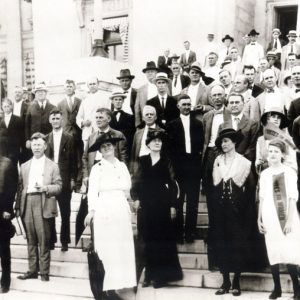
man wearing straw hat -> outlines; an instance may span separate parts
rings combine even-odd
[[[288,62],[288,56],[290,53],[294,53],[295,54],[297,59],[299,58],[300,54],[300,45],[296,43],[296,40],[298,36],[296,30],[290,30],[287,36],[289,40],[289,43],[283,47],[282,48],[281,60],[282,70],[286,70],[288,67],[287,60]]]

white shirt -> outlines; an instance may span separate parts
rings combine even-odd
[[[226,87],[224,85],[225,92],[225,94],[228,98],[228,94],[229,95],[231,91],[233,86],[232,85],[231,83],[230,85]]]
[[[97,151],[96,153],[95,160],[101,160],[102,159],[102,155],[100,151]],[[98,128],[99,134],[100,136],[100,132],[106,133],[109,132],[110,128],[109,126],[108,128],[102,131],[99,129]]]
[[[149,82],[148,81],[148,85],[147,100],[148,100],[157,96],[157,94],[158,94],[156,85]]]
[[[4,119],[6,127],[10,126],[9,125],[10,120],[12,115],[12,113],[8,114],[4,114]]]
[[[36,185],[43,186],[44,180],[44,176],[45,160],[45,156],[44,154],[41,158],[37,159],[34,157],[32,158],[30,166],[28,181],[28,184],[27,193],[30,193],[37,192]]]
[[[57,163],[58,163],[59,159],[59,153],[61,140],[63,129],[62,131],[62,127],[60,130],[56,131],[52,131],[53,135],[54,154],[54,162]]]
[[[208,147],[215,147],[215,141],[218,135],[219,128],[222,123],[224,123],[224,119],[223,112],[224,108],[223,107],[217,111],[221,113],[214,115],[212,125],[211,132],[210,143],[209,141]]]
[[[156,128],[156,124],[154,124],[149,127],[148,125],[145,126],[141,142],[141,146],[139,154],[139,157],[150,154],[150,149],[147,147],[146,142],[147,137],[149,129],[150,128],[156,129],[154,128]]]
[[[131,87],[126,91],[123,92],[126,94],[126,98],[125,98],[122,106],[122,110],[127,113],[132,115],[133,113],[131,107],[130,108],[131,96],[132,89]]]
[[[172,81],[172,96],[174,96],[179,95],[182,89],[181,78],[180,80],[180,75],[181,74],[177,75],[176,87],[175,84],[175,74]]]
[[[275,49],[277,50],[274,52],[279,53],[283,52],[282,51],[282,46],[279,38],[278,38],[275,40],[274,38],[273,47]],[[275,48],[275,44],[277,40],[277,48]]]
[[[183,125],[185,138],[185,143],[186,153],[191,153],[191,146],[190,129],[190,115],[185,116],[187,115],[180,114],[180,117]]]
[[[186,61],[187,63],[189,58],[190,52],[190,50],[186,50],[185,52],[186,56]]]
[[[274,93],[268,93],[267,91],[265,98],[265,104],[264,111],[269,111],[271,108],[278,107],[282,109],[283,112],[284,108],[284,105],[282,92],[275,86],[274,89]]]
[[[158,97],[160,101],[161,107],[165,109],[166,107],[167,93],[163,95],[158,94]]]
[[[21,109],[23,101],[24,100],[21,100],[17,102],[15,101],[13,104],[13,114],[17,116],[21,117]]]
[[[195,85],[190,84],[188,88],[188,89],[187,93],[191,100],[191,108],[193,109],[196,105],[196,100],[197,96],[200,83],[200,80],[199,83]]]
[[[232,126],[234,130],[237,130],[238,129],[238,125],[240,122],[243,116],[243,112],[242,112],[238,115],[231,115],[232,122]],[[236,120],[238,119],[239,121]]]
[[[252,43],[252,42],[245,46],[244,50],[243,59],[242,58],[243,65],[253,65],[257,70],[257,68],[259,64],[259,60],[264,57],[264,50],[262,46],[258,43],[256,42]]]
[[[46,100],[42,101],[44,102],[38,101],[38,103],[41,109],[44,109],[46,105]]]
[[[216,80],[217,82],[219,79],[219,75],[220,69],[219,67],[215,65],[216,66],[209,66],[205,69],[204,70],[205,76],[210,77]]]

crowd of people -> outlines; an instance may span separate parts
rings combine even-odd
[[[142,286],[164,287],[170,281],[182,280],[183,275],[177,252],[177,244],[192,243],[198,238],[197,223],[200,192],[206,196],[209,224],[207,242],[209,267],[222,273],[223,283],[216,295],[228,293],[231,287],[233,296],[241,295],[240,278],[242,272],[260,270],[270,263],[275,287],[269,298],[275,299],[281,296],[279,264],[286,264],[293,283],[294,299],[300,299],[297,267],[300,263],[300,226],[297,206],[299,185],[300,109],[300,46],[296,43],[297,32],[289,30],[287,45],[281,37],[279,29],[274,29],[272,39],[266,50],[257,42],[258,32],[254,29],[244,37],[245,46],[242,52],[234,43],[234,38],[227,34],[222,40],[223,46],[220,50],[216,45],[213,34],[208,34],[208,44],[202,49],[207,52],[200,63],[195,52],[190,49],[190,41],[184,41],[185,52],[181,55],[171,54],[169,49],[155,62],[150,60],[142,70],[146,77],[145,84],[138,89],[131,87],[134,78],[129,69],[122,69],[117,77],[120,87],[112,91],[108,99],[101,94],[97,77],[86,81],[89,92],[83,100],[76,97],[76,83],[69,78],[65,83],[65,97],[56,105],[51,104],[47,98],[48,89],[45,83],[37,84],[34,90],[34,101],[23,100],[23,88],[15,87],[15,99],[2,100],[2,116],[0,122],[0,206],[1,212],[0,247],[2,270],[1,293],[8,292],[10,285],[10,239],[14,234],[11,220],[15,215],[22,218],[27,236],[29,270],[17,278],[23,280],[41,277],[41,281],[49,281],[50,253],[56,242],[55,220],[59,207],[61,218],[60,242],[62,252],[68,251],[70,240],[70,204],[73,191],[87,194],[89,212],[84,222],[88,225],[93,222],[95,248],[103,262],[105,273],[103,288],[108,299],[116,296],[115,290],[136,287],[137,280],[133,233],[131,222],[131,209],[137,213],[139,237],[144,241],[145,276]],[[129,205],[128,199],[135,201],[133,207]],[[232,283],[229,275],[231,271],[234,275]]]

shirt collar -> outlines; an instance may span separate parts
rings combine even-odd
[[[224,104],[219,110],[213,109],[215,112],[222,112],[224,109]]]
[[[5,119],[6,118],[10,118],[12,116],[12,112],[9,114],[4,114]]]
[[[231,116],[233,120],[237,118],[240,120],[241,120],[243,116],[243,112],[242,112],[238,115],[231,115]]]
[[[44,154],[38,159],[33,156],[32,159],[32,161],[38,163],[36,162],[40,163],[44,163],[42,162],[45,161],[45,154]]]
[[[190,115],[191,114],[187,115],[180,114],[180,118],[183,120],[185,120],[185,121],[190,119]]]
[[[155,123],[150,126],[146,125],[146,127],[154,129],[156,128],[156,124]]]
[[[58,131],[54,131],[53,129],[53,135],[61,135],[63,130],[61,127]]]
[[[163,96],[164,100],[168,99],[167,98],[167,93],[166,93],[163,95],[158,94],[159,99],[161,100]]]

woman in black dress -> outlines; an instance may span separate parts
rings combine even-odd
[[[170,160],[161,154],[161,149],[165,135],[163,131],[159,130],[149,131],[146,141],[146,144],[151,151],[149,155],[140,157],[138,171],[133,181],[132,196],[135,201],[135,208],[141,207],[141,226],[142,230],[141,235],[145,244],[145,279],[143,283],[143,287],[147,287],[152,283],[154,288],[165,286],[167,282],[181,280],[183,276],[178,257],[175,235],[173,229],[172,219],[176,217],[176,209],[177,187]]]

